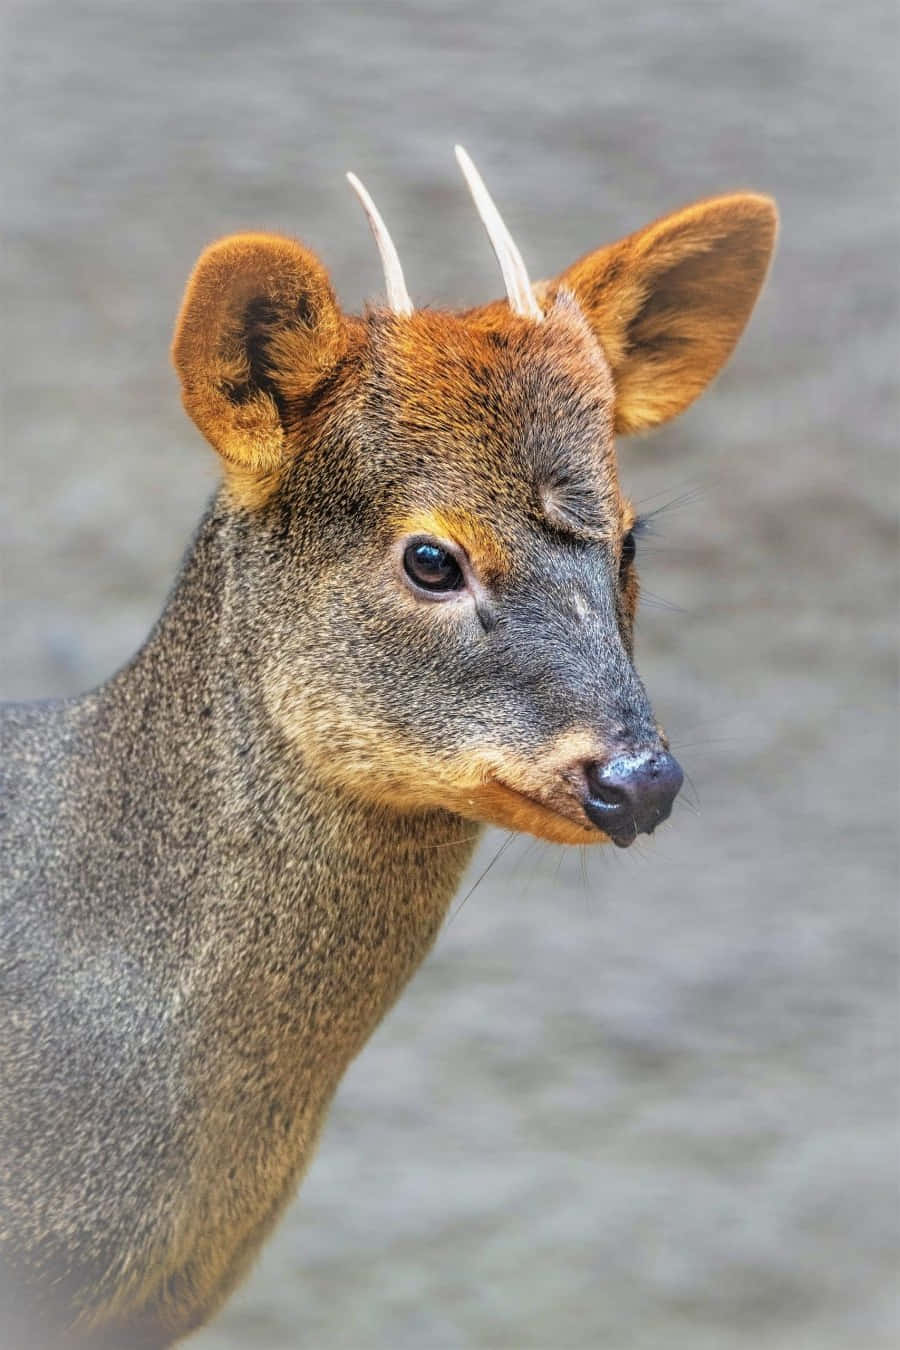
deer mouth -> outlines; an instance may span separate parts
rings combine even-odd
[[[476,814],[481,819],[504,828],[532,834],[550,842],[579,845],[607,842],[609,836],[589,820],[575,801],[551,802],[511,786],[501,780],[495,778],[475,791],[468,800],[471,804],[465,814]]]
[[[629,820],[621,830],[615,830],[600,823],[591,808],[592,802],[566,798],[563,802],[552,802],[510,786],[500,780],[495,780],[493,786],[528,808],[534,819],[534,825],[528,828],[528,832],[538,834],[542,837],[550,837],[546,831],[549,824],[559,842],[585,844],[612,842],[617,848],[626,849],[634,843],[641,831],[634,820]],[[559,837],[561,822],[565,838]]]

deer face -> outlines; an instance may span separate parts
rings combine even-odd
[[[735,196],[688,209],[576,265],[514,307],[495,304],[459,316],[410,310],[394,280],[395,311],[374,311],[362,322],[341,316],[319,263],[296,244],[261,236],[225,241],[203,256],[188,291],[174,348],[188,409],[225,458],[233,508],[241,518],[265,702],[274,721],[322,776],[351,792],[402,810],[440,809],[563,842],[629,842],[667,817],[682,780],[632,662],[632,634],[637,595],[634,510],[620,493],[613,433],[653,424],[685,407],[725,360],[751,310],[771,250],[775,217],[767,199]]]
[[[667,815],[681,776],[662,743],[630,656],[636,589],[631,553],[633,512],[620,493],[613,436],[614,385],[602,352],[574,300],[564,292],[549,307],[545,323],[508,319],[499,330],[481,316],[383,316],[370,322],[370,365],[359,429],[361,479],[366,468],[375,492],[368,531],[343,553],[348,566],[332,593],[328,617],[329,645],[356,650],[346,698],[355,774],[360,771],[360,726],[375,728],[368,776],[374,790],[403,805],[429,804],[567,842],[593,842],[608,835],[625,844]],[[334,682],[329,680],[331,713],[321,720],[334,741]],[[351,706],[358,687],[365,688],[365,707]],[[340,529],[353,534],[353,520],[344,518]]]

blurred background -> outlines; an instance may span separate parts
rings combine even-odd
[[[660,836],[629,851],[576,852],[490,835],[431,958],[345,1079],[306,1185],[244,1288],[194,1344],[198,1350],[429,1350],[480,1347],[635,1350],[871,1350],[896,1345],[897,1097],[895,576],[897,287],[897,31],[893,4],[747,0],[729,5],[612,0],[299,3],[6,0],[2,10],[3,521],[2,695],[20,697],[74,694],[107,676],[144,639],[215,479],[213,457],[182,413],[166,349],[185,277],[209,239],[245,226],[295,232],[322,255],[350,309],[382,287],[376,252],[343,172],[356,169],[388,219],[417,303],[472,304],[497,294],[500,276],[451,154],[455,139],[470,148],[537,278],[695,197],[746,185],[778,196],[783,233],[771,280],[731,366],[698,406],[654,436],[622,445],[624,481],[645,513],[663,506],[639,558],[648,594],[639,624],[639,666],[693,784]]]

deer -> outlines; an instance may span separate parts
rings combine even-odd
[[[749,191],[709,198],[679,209],[536,284],[470,157],[456,155],[500,265],[506,296],[463,312],[413,307],[394,244],[370,195],[352,174],[383,264],[387,300],[354,317],[342,311],[323,263],[299,241],[268,233],[230,235],[205,249],[188,281],[171,348],[186,412],[220,458],[221,483],[200,522],[161,616],[139,652],[103,685],[81,697],[4,705],[0,975],[0,1320],[8,1347],[160,1350],[188,1336],[219,1311],[299,1187],[342,1075],[427,955],[486,824],[566,845],[631,844],[667,819],[683,778],[633,663],[640,516],[619,485],[616,438],[662,424],[685,409],[721,369],[746,325],[767,272],[778,224],[773,200]]]

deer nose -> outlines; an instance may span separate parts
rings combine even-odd
[[[594,762],[587,765],[585,775],[587,790],[584,808],[589,819],[607,834],[619,847],[628,847],[640,833],[652,833],[656,826],[667,818],[683,781],[683,771],[673,756],[663,749],[641,754],[623,754],[606,763]]]

